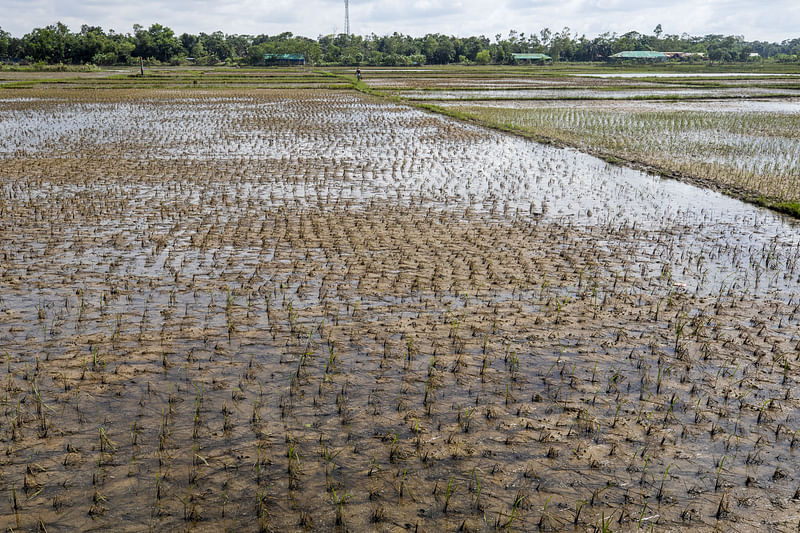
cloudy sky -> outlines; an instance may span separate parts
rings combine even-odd
[[[667,34],[705,35],[711,33],[742,35],[748,40],[780,41],[800,37],[800,0],[673,0],[360,0],[350,0],[351,32],[359,35],[401,33],[416,36],[433,33],[463,36],[507,34],[512,29],[528,34],[547,27],[556,32],[568,26],[574,33],[594,37],[606,31],[620,33],[632,30],[649,34],[659,23]],[[168,26],[178,34],[220,31],[230,34],[276,34],[286,31],[310,37],[341,32],[344,27],[344,0],[133,0],[0,0],[0,28],[19,38],[32,29],[61,21],[77,32],[82,24],[96,25],[122,33],[130,33],[135,23],[146,27],[155,22]]]

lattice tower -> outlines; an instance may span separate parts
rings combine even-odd
[[[350,34],[350,29],[349,6],[349,0],[344,0],[345,10],[345,16],[344,31],[345,35],[349,36]]]

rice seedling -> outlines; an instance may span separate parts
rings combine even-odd
[[[794,117],[780,112],[753,112],[727,111],[723,105],[707,111],[693,111],[690,103],[681,109],[676,105],[651,106],[640,110],[635,105],[577,106],[527,106],[523,108],[492,106],[469,106],[460,104],[458,112],[493,125],[501,125],[563,142],[598,153],[626,160],[638,161],[677,175],[692,176],[721,186],[733,194],[743,189],[751,200],[761,196],[777,208],[784,204],[796,203],[800,196],[786,176],[797,173],[798,147],[795,137],[790,133]],[[758,158],[750,150],[755,144],[758,148]]]
[[[447,514],[450,501],[453,494],[453,483],[456,476],[452,476],[447,486],[445,494],[445,500],[443,508],[443,513]]]
[[[536,529],[653,527],[656,519],[640,514],[644,501],[659,503],[657,528],[707,527],[717,514],[747,527],[785,528],[791,513],[764,496],[766,489],[786,500],[795,495],[796,437],[789,414],[799,400],[790,393],[797,348],[797,231],[787,220],[695,191],[690,203],[677,188],[633,171],[351,92],[278,89],[193,92],[118,88],[93,94],[26,88],[0,99],[0,119],[11,134],[0,136],[0,329],[6,360],[0,369],[0,440],[5,452],[0,489],[8,495],[3,522],[28,531],[55,513],[69,527],[90,508],[94,527],[139,529],[238,528],[249,513],[255,530],[338,529],[363,530],[398,523],[426,529]],[[708,496],[713,478],[718,497],[742,479],[736,496],[761,502],[757,513]]]

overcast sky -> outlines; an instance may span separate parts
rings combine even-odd
[[[742,35],[748,40],[780,41],[800,37],[800,0],[766,0],[761,2],[738,0],[432,0],[350,0],[351,32],[358,35],[401,33],[414,36],[435,33],[461,36],[482,35],[492,38],[499,33],[506,36],[511,29],[530,34],[547,27],[556,32],[568,26],[574,33],[592,38],[606,31],[620,34],[633,30],[649,35],[659,23],[666,34],[704,35],[711,33]],[[18,38],[35,28],[61,21],[77,32],[83,24],[98,25],[107,30],[112,29],[119,33],[130,33],[134,24],[149,25],[156,22],[172,28],[177,34],[221,31],[228,34],[276,34],[287,31],[309,37],[342,32],[344,28],[344,0],[128,0],[0,0],[0,27]]]

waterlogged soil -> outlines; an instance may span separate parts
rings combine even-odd
[[[536,71],[518,68],[510,71],[491,71],[485,72],[464,70],[460,71],[442,72],[437,74],[411,71],[400,73],[389,73],[385,70],[377,71],[364,71],[364,80],[369,86],[377,88],[396,88],[457,89],[509,89],[507,90],[563,87],[584,88],[588,87],[603,88],[625,87],[634,84],[638,87],[666,87],[662,83],[651,81],[635,81],[597,78],[583,79],[572,76],[556,76],[544,71]]]
[[[0,523],[18,530],[158,529],[303,531],[585,530],[608,525],[614,530],[793,530],[797,527],[798,406],[798,227],[790,221],[706,191],[611,166],[579,153],[540,145],[353,94],[291,91],[226,93],[104,92],[102,97],[56,93],[0,102],[0,288],[0,342],[2,346],[0,424]]]
[[[660,88],[617,90],[605,89],[601,90],[588,88],[582,89],[568,89],[550,90],[546,89],[518,90],[419,91],[399,92],[398,96],[403,99],[414,100],[480,100],[503,99],[610,99],[661,98],[703,98],[762,97],[770,95],[793,96],[800,96],[800,89],[766,87],[743,87],[741,88],[713,88],[709,89],[687,88],[664,89]]]
[[[701,91],[710,91],[723,88],[729,96],[751,96],[758,92],[766,93],[771,90],[796,90],[800,79],[798,75],[768,74],[748,75],[734,74],[716,75],[712,74],[682,75],[662,73],[573,74],[556,75],[546,69],[527,69],[522,67],[512,71],[479,72],[466,69],[461,71],[445,72],[435,75],[429,73],[410,70],[406,72],[398,73],[383,71],[364,71],[364,81],[373,88],[384,90],[415,89],[465,91],[488,90],[513,92],[523,90],[548,93],[550,89],[571,90],[575,94],[584,94],[588,91],[624,91],[634,89],[669,90],[686,90],[675,94],[697,94]]]
[[[706,78],[714,79],[737,78],[777,78],[798,79],[798,75],[779,73],[739,73],[735,72],[713,73],[705,72],[689,73],[667,72],[608,72],[604,73],[575,73],[574,76],[583,77],[612,78],[666,78],[687,79]]]
[[[465,88],[474,89],[485,89],[534,88],[538,87],[549,88],[555,86],[567,86],[578,85],[572,80],[561,78],[530,78],[496,77],[478,78],[440,77],[442,78],[409,75],[405,76],[394,76],[388,77],[382,72],[371,73],[364,72],[364,81],[374,88],[406,88],[410,89],[424,87],[431,89]],[[594,85],[615,85],[617,84],[599,82]],[[658,84],[643,84],[658,86]]]
[[[306,68],[267,68],[247,69],[216,67],[166,67],[154,68],[146,65],[142,76],[138,66],[85,72],[66,72],[8,71],[0,70],[0,87],[17,89],[35,87],[39,90],[61,89],[65,90],[128,89],[135,87],[185,89],[215,88],[220,89],[296,88],[348,88],[349,84],[323,73]]]
[[[492,107],[512,109],[565,108],[583,110],[632,112],[651,111],[678,112],[682,111],[720,113],[770,113],[800,115],[800,98],[761,99],[755,98],[746,99],[716,99],[669,101],[625,100],[611,101],[599,101],[593,100],[562,102],[556,100],[544,101],[518,100],[520,101],[506,100],[502,101],[490,100],[470,102],[470,106],[477,107]],[[435,102],[444,107],[456,107],[463,104],[456,102]]]

